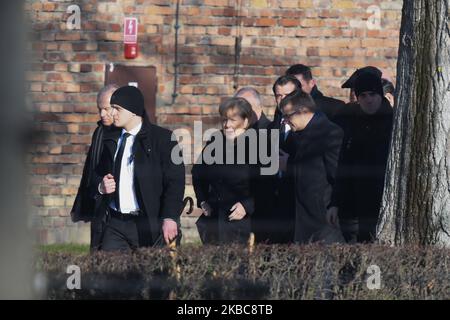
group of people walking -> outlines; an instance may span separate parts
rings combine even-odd
[[[350,103],[325,96],[321,93],[309,67],[300,64],[292,66],[274,82],[273,89],[275,104],[273,122],[265,115],[259,92],[251,87],[241,88],[231,97],[224,100],[218,108],[222,127],[206,143],[201,155],[192,168],[192,181],[198,206],[202,213],[197,222],[200,239],[206,244],[245,243],[253,232],[257,242],[266,243],[353,242],[365,242],[374,240],[384,183],[392,127],[393,101],[386,98],[392,96],[392,83],[382,79],[381,71],[373,67],[365,67],[357,70],[342,86],[350,89]],[[96,130],[88,153],[78,194],[71,213],[73,221],[91,221],[91,249],[113,250],[162,245],[180,239],[180,216],[183,205],[185,181],[185,166],[174,162],[170,155],[179,148],[170,131],[149,122],[145,113],[143,96],[139,89],[129,86],[119,88],[110,84],[99,93],[97,102],[101,119]],[[261,161],[258,150],[263,147],[267,150],[275,150],[278,167],[277,173],[265,175],[261,169],[268,164]],[[212,155],[214,162],[208,162],[201,159]],[[278,139],[262,139],[275,133]]]

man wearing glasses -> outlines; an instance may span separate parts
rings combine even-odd
[[[295,223],[294,242],[302,244],[311,242],[320,241],[327,243],[344,242],[339,226],[328,221],[327,216],[327,207],[330,203],[331,195],[337,169],[339,154],[343,137],[343,130],[333,123],[329,121],[325,114],[319,111],[314,101],[310,95],[302,91],[298,91],[288,95],[280,102],[280,109],[284,119],[291,129],[291,133],[286,143],[285,147],[289,157],[288,173],[293,179],[295,203]]]

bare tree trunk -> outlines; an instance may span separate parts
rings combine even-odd
[[[391,245],[410,244],[442,244],[450,247],[450,30],[448,13],[450,0],[431,1],[427,0],[405,0],[403,6],[399,53],[397,69],[397,109],[395,113],[392,143],[386,176],[383,200],[377,234],[380,241]]]

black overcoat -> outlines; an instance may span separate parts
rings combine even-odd
[[[245,243],[248,239],[251,229],[251,217],[254,212],[254,199],[252,189],[252,180],[255,174],[256,166],[249,163],[248,154],[248,144],[246,144],[245,153],[245,157],[243,163],[236,163],[236,157],[234,157],[232,163],[226,163],[226,143],[223,144],[223,151],[221,159],[211,164],[207,164],[204,160],[206,151],[215,139],[225,139],[222,133],[218,133],[213,139],[208,142],[202,152],[200,160],[193,166],[192,173],[193,185],[197,200],[197,205],[200,209],[200,205],[204,200],[212,207],[212,213],[210,217],[202,215],[197,222],[197,226],[203,243],[209,244],[228,243],[234,242],[241,243]],[[231,213],[231,207],[238,202],[242,203],[247,215],[241,220],[235,221],[229,221],[228,217]],[[234,150],[234,155],[237,155],[236,147],[240,136],[230,145]],[[216,151],[211,154],[216,156]]]
[[[288,141],[287,148],[289,155],[289,165],[287,169],[291,170],[294,181],[295,205],[295,243],[306,243],[314,241],[323,241],[327,243],[344,242],[339,228],[330,226],[326,221],[326,212],[330,201],[336,174],[340,149],[343,137],[343,130],[333,123],[321,112],[316,113],[303,131],[292,132]]]
[[[364,218],[377,219],[381,205],[387,161],[389,152],[393,119],[393,110],[388,101],[383,97],[382,107],[373,115],[368,115],[363,112],[359,104],[353,103],[347,105],[343,114],[336,118],[336,122],[344,131],[344,138],[339,163],[336,186],[333,193],[332,205],[339,207],[339,216],[344,219]]]

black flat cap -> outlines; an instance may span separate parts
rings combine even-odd
[[[382,75],[382,71],[375,67],[371,66],[367,66],[362,68],[358,69],[351,75],[349,79],[344,82],[341,87],[342,88],[354,88],[355,86],[355,81],[358,76],[363,73],[371,73],[378,76],[380,79]]]

